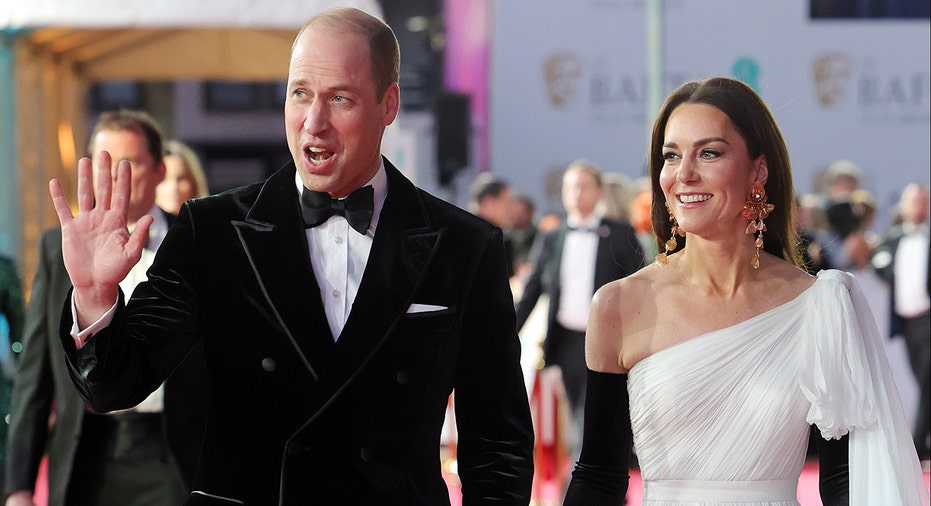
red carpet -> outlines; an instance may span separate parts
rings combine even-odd
[[[798,497],[801,506],[822,506],[818,493],[818,468],[816,462],[809,462],[805,466],[799,480]],[[561,490],[557,487],[544,484],[537,489],[537,496],[531,505],[538,506],[557,506],[561,499]],[[40,474],[36,489],[35,506],[45,506],[47,502],[47,462],[44,458],[40,470]],[[630,490],[628,496],[628,506],[640,506],[642,497],[642,485],[639,472],[632,469],[631,474]],[[446,476],[449,487],[452,506],[461,506],[462,499],[459,489],[458,478],[447,471]],[[926,482],[931,488],[931,475],[926,470],[925,475]]]
[[[818,463],[813,461],[806,464],[800,477],[797,498],[802,506],[822,506],[818,491]],[[556,487],[551,487],[544,485],[536,489],[536,496],[530,506],[559,506],[561,499],[561,491]],[[640,506],[642,498],[642,484],[638,470],[631,470],[631,478],[628,496],[628,506]],[[452,506],[461,506],[461,495],[458,488],[458,480],[454,477],[447,480],[450,485],[450,495]],[[925,471],[925,481],[931,488],[931,474]]]

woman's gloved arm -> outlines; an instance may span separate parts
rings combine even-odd
[[[563,506],[591,506],[624,504],[629,482],[629,465],[632,442],[632,435],[626,374],[606,373],[588,370],[586,392],[582,447],[579,462],[575,465]]]
[[[818,434],[816,442],[819,458],[819,489],[823,506],[847,506],[849,502],[849,471],[848,444],[849,434],[838,439],[826,440]]]

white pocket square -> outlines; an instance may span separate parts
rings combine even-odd
[[[448,309],[446,306],[412,303],[407,310],[407,314],[416,313],[433,312],[440,311]]]

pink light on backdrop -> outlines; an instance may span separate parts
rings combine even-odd
[[[449,91],[464,93],[470,96],[470,110],[473,130],[474,164],[480,172],[489,170],[488,110],[488,29],[487,6],[485,0],[445,0],[444,8],[446,31],[446,41],[444,59],[444,88]]]

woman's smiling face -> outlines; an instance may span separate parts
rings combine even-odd
[[[744,138],[734,127],[729,117],[720,110],[710,105],[685,103],[679,106],[672,112],[666,125],[663,146],[664,163],[659,180],[669,206],[682,230],[704,236],[718,232],[732,234],[736,226],[742,230],[748,221],[739,214],[753,183],[763,184],[766,180],[765,156],[750,159]]]

